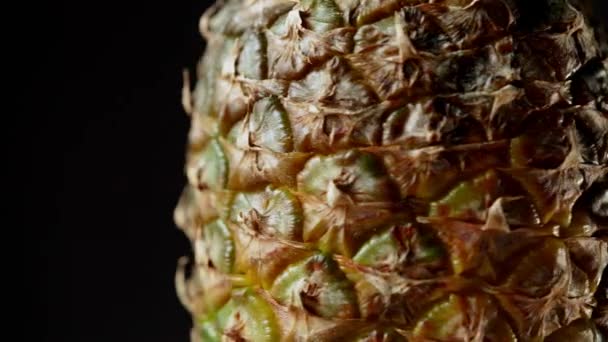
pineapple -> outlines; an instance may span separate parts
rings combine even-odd
[[[192,341],[506,341],[604,341],[608,336],[608,197],[608,61],[582,8],[565,0],[228,0],[218,2],[203,15],[199,27],[208,44],[192,90],[186,74],[182,103],[192,119],[185,170],[188,181],[175,211],[175,220],[192,242],[194,261],[180,260],[176,280],[178,294],[193,318]]]

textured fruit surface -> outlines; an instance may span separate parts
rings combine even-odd
[[[192,90],[186,81],[183,103],[192,120],[185,171],[189,180],[175,211],[175,220],[192,242],[194,261],[181,260],[176,283],[181,299],[193,316],[192,338],[196,341],[605,341],[608,333],[608,61],[579,1],[553,0],[225,0],[217,3],[202,16],[200,28],[208,44]]]

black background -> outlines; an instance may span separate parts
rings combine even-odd
[[[27,77],[18,88],[24,126],[15,143],[27,149],[19,152],[18,164],[26,169],[26,180],[20,186],[25,210],[18,221],[25,225],[25,246],[19,256],[26,255],[26,298],[30,302],[25,317],[26,325],[17,341],[188,341],[190,318],[176,298],[173,279],[178,257],[190,252],[188,241],[174,224],[172,215],[185,179],[183,174],[184,152],[189,121],[180,105],[182,68],[193,70],[204,48],[204,42],[198,31],[198,20],[210,1],[80,1],[52,1],[45,5],[29,3],[18,13],[23,14],[9,31],[21,31],[16,46]]]

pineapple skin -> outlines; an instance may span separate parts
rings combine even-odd
[[[564,0],[443,0],[230,0],[218,2],[201,17],[200,28],[208,46],[196,73],[197,84],[191,89],[186,75],[182,104],[192,119],[185,170],[188,181],[175,212],[175,221],[191,240],[194,260],[180,259],[176,280],[178,295],[193,317],[192,341],[605,341],[608,335],[608,197],[608,62],[583,12]]]

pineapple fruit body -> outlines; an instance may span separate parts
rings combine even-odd
[[[208,44],[198,70],[195,88],[184,87],[184,106],[192,119],[186,169],[188,182],[175,212],[175,220],[192,242],[194,261],[181,260],[176,282],[181,299],[193,316],[193,341],[604,341],[608,327],[607,276],[603,276],[608,260],[608,63],[583,12],[565,0],[442,0],[228,0],[217,3],[201,18],[201,31]]]

